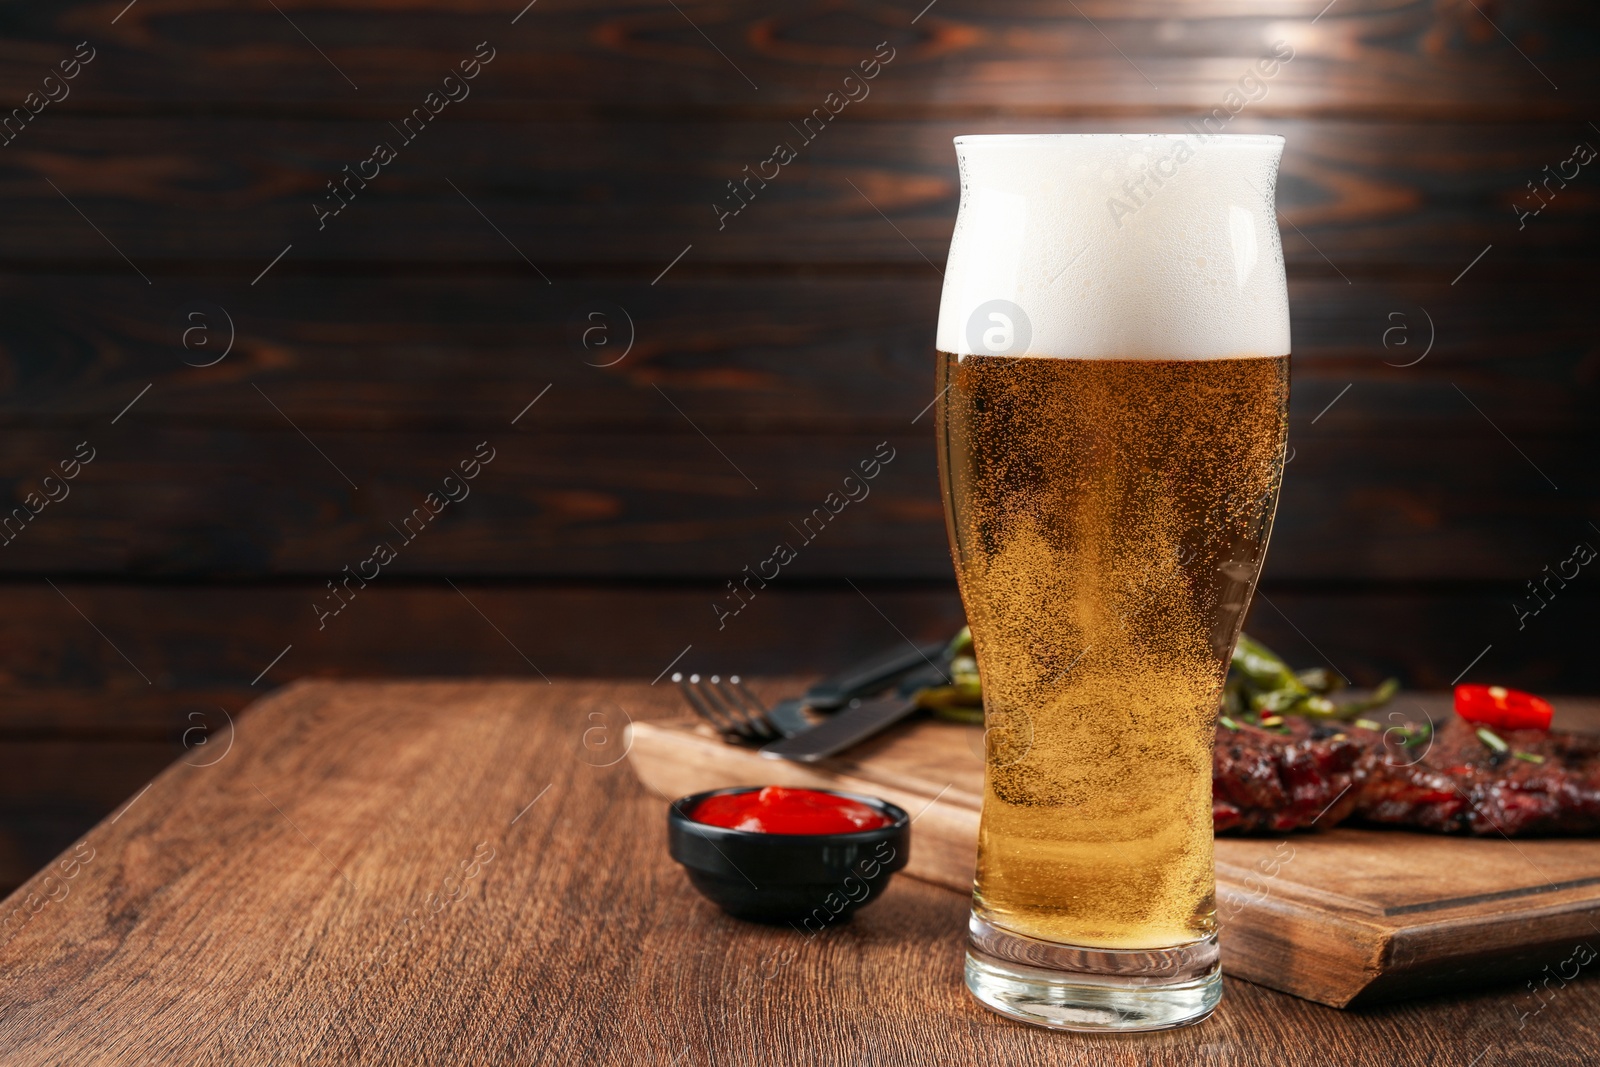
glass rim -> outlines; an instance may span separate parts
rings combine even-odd
[[[971,134],[954,136],[953,143],[959,146],[970,143],[1036,142],[1143,140],[1185,140],[1196,135],[1189,133],[1128,132],[1124,133],[1087,133]],[[1207,143],[1219,141],[1236,144],[1285,145],[1286,139],[1278,134],[1215,134],[1204,137]]]

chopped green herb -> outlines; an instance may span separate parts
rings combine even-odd
[[[1222,715],[1218,717],[1221,724],[1230,730],[1238,731],[1239,725],[1230,717],[1226,715]]]
[[[1481,727],[1475,732],[1482,742],[1494,751],[1502,753],[1506,752],[1510,749],[1506,742],[1486,727]]]
[[[1534,753],[1514,752],[1513,754],[1514,758],[1528,762],[1537,764],[1541,764],[1545,762],[1545,757]]]
[[[1377,730],[1381,727],[1379,723],[1368,719],[1360,718],[1353,720],[1353,724],[1359,727],[1370,730]]]
[[[1420,743],[1431,737],[1433,728],[1431,723],[1406,728],[1409,737],[1402,743],[1405,748]]]

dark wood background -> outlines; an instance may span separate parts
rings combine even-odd
[[[1594,336],[1600,161],[1587,165],[1520,229],[1516,210],[1581,141],[1600,147],[1600,31],[1591,4],[1484,0],[944,0],[904,3],[591,3],[508,0],[41,0],[0,11],[0,106],[15,107],[85,40],[96,56],[0,153],[0,474],[10,508],[86,440],[97,458],[0,552],[0,887],[15,883],[260,693],[300,675],[656,675],[668,666],[742,672],[821,670],[905,636],[934,639],[958,625],[926,416],[941,265],[958,201],[951,137],[962,132],[1162,130],[1208,112],[1279,38],[1296,54],[1228,127],[1288,138],[1279,195],[1294,317],[1293,457],[1252,631],[1301,664],[1329,662],[1358,683],[1396,674],[1413,687],[1443,687],[1461,674],[1557,692],[1592,692],[1600,578],[1586,569],[1520,630],[1513,603],[1584,540],[1600,547],[1600,356]],[[884,440],[897,459],[783,574],[719,632],[711,603]],[[472,486],[320,631],[312,605],[485,439],[497,455]],[[852,104],[722,231],[711,206],[824,98],[884,41],[895,50],[863,101]],[[397,123],[485,40],[495,58],[412,144],[398,144]],[[311,205],[383,139],[399,156],[320,232]],[[605,300],[613,347],[585,351],[572,324]]]

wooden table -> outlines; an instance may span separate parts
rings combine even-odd
[[[7,1064],[184,1063],[739,1064],[1448,1064],[1477,1066],[1588,1063],[1600,1042],[1600,984],[1589,978],[1550,988],[1541,1011],[1525,987],[1344,1013],[1230,979],[1218,1014],[1197,1029],[1115,1039],[1048,1033],[1009,1022],[977,1006],[960,984],[966,898],[903,877],[850,924],[814,937],[727,919],[696,895],[664,850],[664,802],[641,788],[619,757],[624,722],[679,713],[676,694],[663,683],[297,683],[256,704],[226,736],[174,765],[0,907],[0,1060]]]

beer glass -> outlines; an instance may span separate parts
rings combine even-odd
[[[939,464],[949,537],[985,693],[986,771],[965,982],[979,1001],[1004,1015],[1060,1030],[1151,1030],[1197,1022],[1220,1000],[1211,805],[1212,746],[1226,671],[1263,559],[1281,481],[1286,433],[1290,339],[1284,270],[1273,196],[1283,140],[1276,136],[1042,135],[957,137],[962,197],[945,277],[937,331]]]

